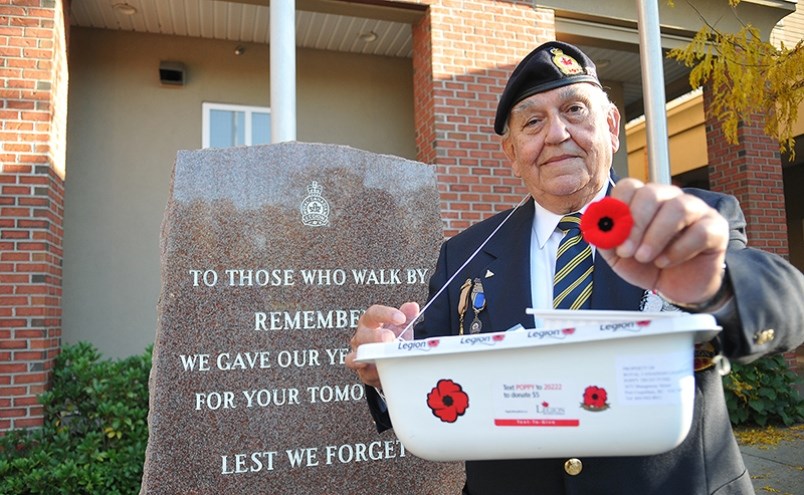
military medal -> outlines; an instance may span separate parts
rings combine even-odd
[[[479,318],[480,313],[486,306],[486,300],[482,283],[479,278],[475,278],[471,293],[472,308],[475,315],[470,327],[470,334],[478,334],[482,329],[482,324]]]
[[[463,336],[464,330],[464,318],[467,308],[469,296],[469,293],[472,283],[470,278],[467,278],[463,285],[461,286],[459,296],[459,300],[457,309],[459,316],[459,334]]]

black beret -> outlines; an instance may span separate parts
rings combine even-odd
[[[495,120],[494,129],[496,133],[502,135],[511,109],[519,102],[532,95],[567,85],[582,82],[588,82],[602,87],[598,79],[595,66],[591,59],[576,47],[567,43],[552,41],[540,45],[524,58],[513,71],[501,96],[498,105]]]

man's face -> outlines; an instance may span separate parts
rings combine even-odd
[[[510,112],[508,133],[503,138],[503,149],[510,160],[515,175],[522,178],[530,192],[539,204],[555,213],[562,214],[578,210],[591,200],[607,180],[613,153],[619,148],[619,113],[614,105],[610,104],[601,89],[591,84],[577,83],[531,96],[516,104]]]

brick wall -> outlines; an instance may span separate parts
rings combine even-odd
[[[46,389],[50,371],[60,348],[61,324],[61,286],[64,150],[67,75],[64,6],[60,0],[0,0],[0,146],[0,432],[10,429],[40,426],[44,417],[36,396]]]
[[[446,237],[451,236],[482,219],[517,204],[527,192],[519,179],[513,176],[507,159],[501,151],[499,138],[492,130],[497,101],[514,66],[539,43],[554,38],[554,18],[551,10],[532,7],[529,2],[458,1],[440,1],[418,2],[429,5],[428,14],[413,27],[414,56],[413,61],[418,160],[435,165],[440,191],[441,205]]]

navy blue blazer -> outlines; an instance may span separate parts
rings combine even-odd
[[[696,374],[696,392],[693,422],[690,433],[681,445],[669,452],[657,456],[582,458],[583,468],[579,475],[568,475],[564,468],[565,459],[533,459],[466,462],[467,483],[464,492],[473,495],[562,495],[566,494],[601,495],[705,495],[750,494],[754,492],[732,432],[723,394],[721,378],[713,367]],[[727,255],[728,276],[734,288],[737,309],[717,321],[724,328],[716,342],[723,355],[735,359],[750,360],[767,353],[786,351],[799,345],[804,337],[804,276],[781,257],[746,247],[745,219],[734,197],[701,190],[687,190],[718,210],[730,223],[730,240]],[[530,329],[535,323],[524,311],[532,305],[530,282],[530,244],[534,207],[532,198],[529,203],[518,209],[478,254],[433,303],[415,329],[416,338],[459,334],[459,319],[457,310],[460,287],[467,278],[481,278],[488,306],[480,315],[483,332],[504,331],[518,324]],[[504,219],[510,212],[503,212],[473,226],[444,243],[429,286],[431,297]],[[644,291],[620,279],[599,255],[595,260],[592,309],[639,310]],[[371,410],[379,430],[391,427],[387,414],[373,390],[369,388],[367,393]],[[754,336],[768,328],[774,329],[774,340],[758,344]],[[488,270],[495,275],[486,278]]]

